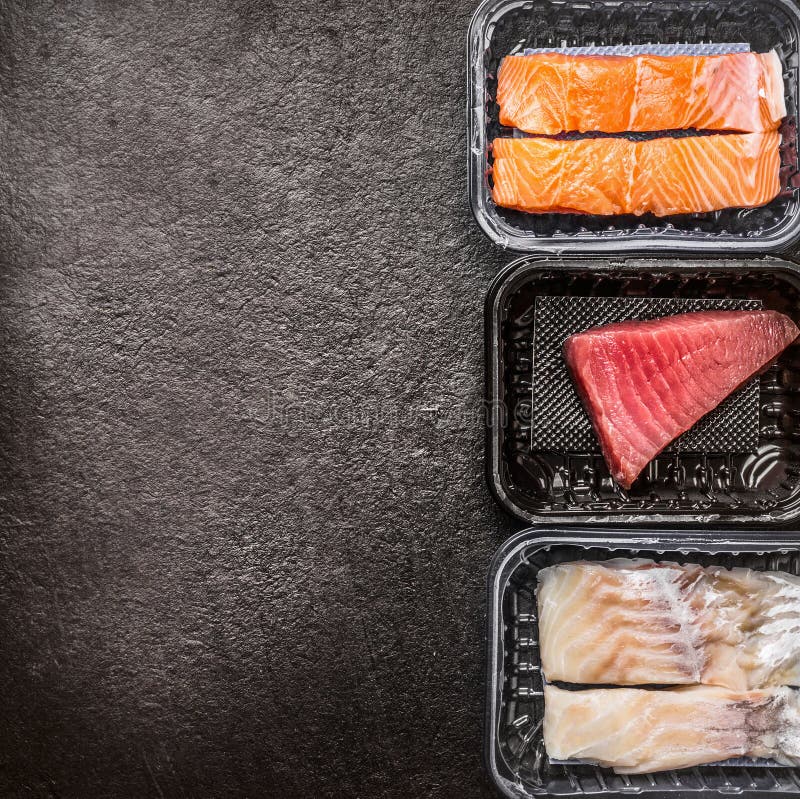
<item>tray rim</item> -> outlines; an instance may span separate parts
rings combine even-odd
[[[733,526],[736,530],[746,526],[777,530],[800,520],[800,501],[794,510],[756,514],[724,514],[719,512],[704,514],[684,512],[672,514],[622,511],[611,514],[579,514],[566,511],[547,513],[533,513],[516,503],[509,493],[502,477],[502,447],[500,437],[494,431],[501,428],[501,395],[502,375],[499,368],[502,336],[499,323],[500,303],[513,278],[527,265],[531,271],[546,269],[587,269],[598,275],[618,269],[637,269],[644,273],[648,266],[661,266],[678,271],[695,269],[705,263],[710,268],[732,267],[744,261],[762,268],[770,268],[791,273],[800,282],[800,264],[775,255],[711,257],[706,255],[664,257],[634,254],[611,258],[594,254],[590,256],[572,254],[553,258],[535,252],[518,257],[500,270],[489,285],[484,306],[484,356],[485,360],[484,391],[485,415],[485,476],[490,491],[495,501],[505,512],[526,525],[541,524],[549,527],[562,526],[570,528],[588,524],[610,527],[621,524],[634,524],[641,528],[714,526],[723,529]]]
[[[487,147],[485,106],[486,72],[482,65],[482,52],[479,47],[486,37],[487,28],[508,12],[528,5],[531,0],[483,0],[472,15],[467,31],[466,50],[467,85],[466,98],[468,195],[471,212],[480,229],[495,245],[513,252],[535,254],[572,254],[597,255],[623,251],[627,254],[661,253],[752,254],[779,254],[788,252],[800,239],[800,209],[768,236],[741,237],[728,234],[711,239],[691,238],[676,234],[668,229],[656,234],[634,234],[619,238],[610,237],[540,236],[522,233],[515,227],[494,216],[489,216],[482,200]],[[784,9],[793,18],[800,32],[800,7],[792,0],[763,0]],[[800,79],[794,96],[796,106],[800,111]],[[606,5],[619,5],[618,0],[599,0]],[[698,0],[676,0],[690,7]],[[567,4],[580,4],[575,0],[563,0]]]
[[[533,796],[554,796],[545,790],[527,790],[503,777],[498,767],[496,746],[498,736],[496,727],[498,687],[502,681],[504,656],[502,604],[505,582],[510,564],[526,549],[546,550],[552,547],[575,546],[606,549],[610,552],[617,550],[643,549],[665,552],[716,554],[751,552],[788,552],[800,549],[800,530],[793,532],[792,537],[758,540],[753,531],[737,530],[715,531],[713,538],[699,530],[688,533],[677,528],[652,531],[638,527],[631,533],[619,528],[598,530],[587,526],[565,529],[557,525],[538,525],[522,529],[500,544],[492,556],[487,574],[486,649],[486,672],[484,726],[484,765],[496,790],[509,799],[529,799]],[[681,795],[678,791],[652,791],[646,795],[655,799],[675,799]],[[608,790],[600,792],[576,791],[576,795],[604,797],[622,793]],[[725,795],[724,791],[704,791],[686,790],[689,794],[698,796],[707,793]],[[748,796],[758,795],[759,789],[736,791],[737,795]],[[773,795],[798,796],[797,792],[777,792]]]

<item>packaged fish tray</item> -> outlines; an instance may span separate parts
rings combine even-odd
[[[655,537],[643,530],[553,530],[525,529],[499,547],[489,571],[487,629],[488,658],[484,757],[489,775],[502,795],[516,799],[538,796],[800,794],[800,717],[798,713],[796,608],[800,583],[800,546],[796,540],[752,533],[720,536],[665,529]],[[626,583],[614,580],[620,574],[637,577],[624,594]],[[620,652],[636,648],[636,656],[626,660]],[[689,630],[694,631],[682,643],[676,640]],[[627,678],[622,688],[611,685]]]
[[[800,266],[774,257],[744,260],[556,258],[526,256],[509,265],[493,282],[486,300],[486,352],[487,478],[496,499],[506,511],[525,522],[539,524],[625,523],[644,526],[685,525],[796,527],[800,511],[800,344],[795,342],[648,463],[627,489],[613,476],[566,364],[562,346],[569,335],[600,324],[706,311],[757,310],[778,316],[794,329],[787,340],[794,338],[800,317]],[[753,336],[734,338],[734,347],[751,348]],[[680,392],[669,391],[664,402],[683,403]]]
[[[800,11],[792,0],[670,0],[666,2],[599,0],[590,4],[568,0],[487,0],[476,11],[468,33],[468,154],[470,202],[479,226],[497,245],[517,251],[567,254],[612,252],[685,251],[724,253],[790,253],[800,238],[800,207],[797,142]],[[654,90],[649,97],[639,97],[642,69],[647,69]],[[581,72],[564,72],[559,58],[579,59]],[[525,70],[523,57],[544,58],[544,67]],[[672,59],[672,75],[661,74],[658,58]],[[610,59],[605,62],[597,56],[629,56],[633,66]],[[502,60],[514,60],[503,78]],[[700,68],[693,59],[707,59]]]

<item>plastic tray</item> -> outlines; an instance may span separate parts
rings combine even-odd
[[[612,770],[590,765],[550,764],[544,748],[541,725],[544,709],[538,647],[538,633],[534,592],[538,570],[556,563],[581,559],[601,560],[613,557],[646,557],[656,559],[786,571],[800,575],[800,547],[774,539],[758,541],[734,533],[712,542],[708,536],[671,531],[650,539],[635,531],[597,533],[586,531],[551,530],[544,538],[541,531],[527,529],[507,541],[494,557],[489,575],[487,689],[485,751],[487,769],[502,794],[515,799],[547,795],[615,795],[646,794],[650,796],[688,794],[698,795],[800,793],[800,769],[775,765],[710,765],[646,775],[616,775]]]
[[[800,518],[800,344],[791,345],[760,378],[759,446],[755,452],[734,454],[729,452],[664,453],[655,459],[628,493],[613,484],[601,455],[596,452],[532,451],[531,432],[533,306],[536,295],[750,298],[762,300],[764,307],[779,310],[800,322],[800,267],[776,258],[753,260],[543,259],[527,256],[509,265],[493,282],[486,300],[486,344],[487,478],[496,499],[507,512],[528,523],[571,524],[581,523],[690,524],[786,526]]]
[[[682,250],[725,252],[786,252],[800,235],[800,199],[792,188],[797,182],[796,116],[800,99],[798,89],[800,10],[791,0],[749,0],[729,3],[725,0],[595,0],[591,2],[556,0],[486,0],[473,16],[468,35],[468,123],[470,200],[474,215],[484,232],[498,245],[523,252],[583,253]],[[782,128],[782,194],[763,208],[677,216],[660,219],[652,215],[607,217],[563,214],[527,214],[497,207],[490,197],[491,142],[497,135],[512,135],[511,129],[500,126],[495,98],[497,69],[503,56],[529,48],[598,45],[703,42],[749,42],[754,50],[763,52],[775,47],[783,62],[786,91],[787,119]]]

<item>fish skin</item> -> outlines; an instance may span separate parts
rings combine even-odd
[[[746,311],[707,311],[678,315],[654,320],[620,322],[573,335],[564,342],[564,357],[596,433],[610,473],[620,486],[628,490],[646,465],[671,442],[777,357],[800,333],[791,318],[772,310]]]
[[[498,206],[530,213],[572,213],[608,216],[652,213],[660,217],[679,214],[708,212],[731,207],[759,207],[769,202],[780,193],[780,133],[727,134],[678,138],[665,137],[635,142],[624,138],[593,138],[569,141],[541,138],[497,138],[493,141],[492,198]]]
[[[720,687],[694,686],[658,691],[633,688],[594,689],[570,691],[547,684],[544,689],[545,709],[543,729],[545,747],[549,757],[555,760],[581,760],[612,768],[619,774],[649,773],[691,767],[737,757],[768,758],[784,765],[797,765],[800,761],[800,694],[788,687],[748,691],[733,691]]]
[[[582,684],[646,685],[651,684],[677,685],[698,684],[715,685],[734,690],[756,689],[786,685],[800,686],[800,577],[781,572],[765,572],[742,568],[702,567],[696,564],[657,563],[646,559],[615,559],[607,561],[563,563],[540,570],[537,577],[539,640],[542,670],[546,680]]]
[[[570,131],[612,133],[685,129],[728,130],[744,132],[775,131],[786,113],[782,67],[778,54],[773,50],[763,54],[749,52],[704,56],[677,55],[671,56],[641,55],[632,56],[574,55],[551,53],[506,56],[501,63],[498,75],[497,100],[500,107],[499,120],[501,124],[535,134],[552,135]]]

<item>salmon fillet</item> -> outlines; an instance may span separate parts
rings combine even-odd
[[[498,75],[497,101],[500,107],[500,123],[536,134],[556,134],[567,131],[598,132],[653,131],[691,128],[756,132],[775,130],[786,113],[781,61],[774,50],[764,54],[745,53],[705,56],[591,56],[578,56],[553,53],[508,56],[502,61]]]
[[[691,564],[659,563],[644,559],[615,559],[603,562],[577,562],[561,564],[540,570],[537,577],[539,636],[542,670],[547,680],[586,684],[646,685],[651,684],[707,684],[742,690],[800,684],[800,578],[787,573]]]
[[[780,354],[800,333],[791,318],[772,310],[745,311],[704,311],[645,321],[627,321],[596,328],[568,337],[563,346],[565,360],[599,439],[601,449],[612,476],[624,488],[629,488],[645,466],[671,441],[692,426],[730,394]]]
[[[568,691],[547,684],[544,689],[545,709],[543,729],[546,752],[552,760],[582,760],[613,768],[618,774],[646,773],[690,767],[737,757],[768,758],[785,765],[798,765],[800,761],[800,695],[787,687],[748,691],[733,691],[719,687],[695,686],[661,691],[623,688]]]
[[[493,144],[493,198],[496,205],[532,213],[564,212],[608,215],[653,213],[658,216],[718,210],[729,207],[757,207],[771,201],[780,191],[780,134],[773,133],[727,134],[679,138],[662,138],[637,142],[622,138],[597,138],[569,141],[538,138],[497,138]]]

